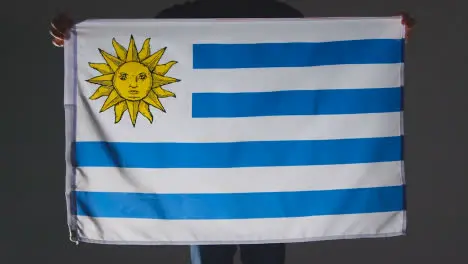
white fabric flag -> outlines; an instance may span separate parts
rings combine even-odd
[[[67,144],[67,201],[70,229],[74,240],[92,243],[123,244],[229,244],[289,242],[404,235],[406,223],[404,194],[402,109],[404,29],[400,17],[378,18],[219,20],[90,20],[77,24],[65,46],[65,100]]]

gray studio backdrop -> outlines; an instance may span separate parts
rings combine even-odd
[[[407,46],[405,116],[406,144],[406,175],[408,187],[408,235],[403,238],[347,240],[292,244],[287,249],[287,264],[318,263],[323,264],[354,263],[367,264],[468,263],[468,212],[467,130],[468,52],[468,16],[462,0],[297,0],[288,2],[308,16],[391,16],[402,10],[408,10],[419,21]],[[186,264],[189,257],[188,248],[183,246],[112,246],[81,244],[77,246],[69,242],[66,221],[64,193],[64,125],[63,102],[63,50],[51,46],[47,28],[49,21],[58,11],[69,10],[78,21],[89,18],[150,18],[162,9],[183,1],[157,0],[64,0],[4,1],[0,9],[1,45],[1,96],[0,113],[2,119],[0,157],[2,198],[0,234],[0,264],[28,263],[95,264],[109,263],[116,264],[143,263]]]

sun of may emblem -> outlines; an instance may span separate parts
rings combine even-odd
[[[166,49],[165,47],[152,54],[151,53],[150,38],[145,40],[140,51],[138,51],[132,35],[127,50],[113,38],[112,43],[115,50],[116,57],[100,49],[99,50],[106,63],[89,63],[90,67],[102,74],[86,81],[95,84],[100,85],[90,99],[95,100],[106,95],[108,97],[103,104],[100,113],[114,107],[115,117],[115,123],[120,122],[124,113],[128,111],[130,119],[134,127],[135,127],[139,113],[148,119],[151,124],[153,121],[153,115],[150,109],[150,105],[164,112],[166,112],[159,98],[176,97],[175,94],[162,88],[163,86],[180,81],[178,79],[165,76],[172,66],[178,62],[170,61],[164,64],[158,64]]]

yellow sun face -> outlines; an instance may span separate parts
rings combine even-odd
[[[148,68],[144,65],[138,62],[127,62],[117,69],[114,75],[113,81],[113,85],[120,96],[127,100],[134,101],[141,100],[148,96],[148,94],[151,90],[152,86],[152,82],[151,73]]]
[[[99,50],[106,63],[89,63],[90,67],[100,72],[102,75],[86,80],[91,83],[100,85],[90,99],[95,100],[106,95],[107,97],[100,111],[102,112],[114,107],[115,117],[115,123],[120,122],[124,113],[128,111],[132,126],[136,125],[138,114],[142,114],[145,117],[152,123],[153,117],[150,106],[166,112],[159,98],[176,97],[175,94],[161,87],[179,81],[179,80],[171,77],[165,76],[172,66],[178,62],[170,61],[164,64],[158,64],[166,49],[165,47],[152,54],[150,51],[150,38],[145,40],[140,51],[137,50],[133,36],[132,36],[127,50],[114,39],[111,40],[117,56],[114,56],[102,50]]]

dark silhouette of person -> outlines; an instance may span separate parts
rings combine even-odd
[[[155,18],[162,19],[177,18],[181,19],[202,18],[300,18],[304,17],[302,13],[296,9],[284,3],[272,0],[233,0],[229,1],[209,0],[200,0],[172,6],[160,12]],[[240,256],[243,264],[285,264],[285,244],[279,243],[272,243],[268,244],[217,245],[191,246],[191,264],[232,264],[236,251],[240,248]],[[69,31],[75,22],[67,14],[61,14],[54,18],[51,24],[50,32],[53,37],[53,44],[60,47],[64,45],[64,40],[68,37]],[[403,22],[407,27],[407,34],[415,22],[407,13],[402,13],[403,17]]]

